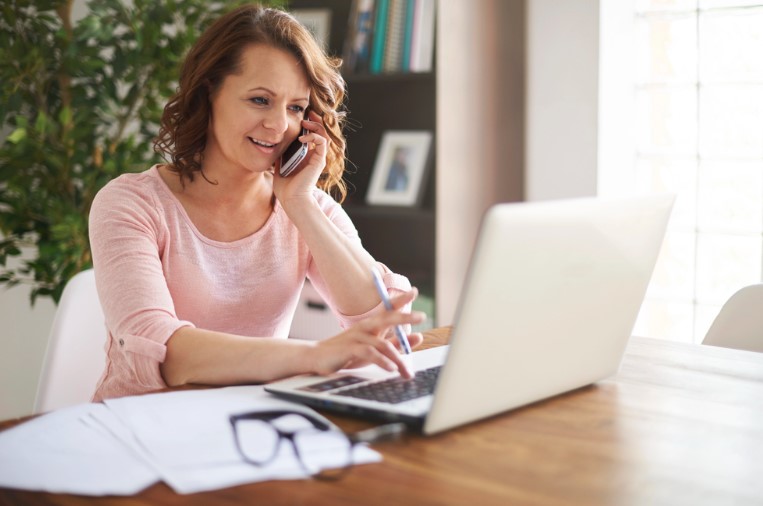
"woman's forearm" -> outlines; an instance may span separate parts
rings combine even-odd
[[[170,386],[189,384],[224,385],[248,383],[262,383],[289,376],[313,371],[309,353],[314,346],[312,342],[287,339],[259,338],[251,338],[188,327],[184,327],[177,330],[168,341],[165,361],[161,365],[161,371],[164,381]]]
[[[314,200],[292,205],[286,210],[290,217],[297,227],[308,246],[314,261],[333,297],[338,310],[345,315],[363,314],[380,303],[380,299],[373,286],[370,270],[375,263],[373,258],[356,243],[343,234],[326,216]]]
[[[374,364],[388,371],[398,370],[406,377],[410,377],[410,372],[395,347],[394,334],[388,330],[396,325],[411,325],[421,323],[426,316],[419,312],[406,313],[399,311],[415,298],[416,291],[412,290],[393,296],[390,304],[397,310],[379,312],[359,322],[337,335],[318,342],[284,339],[245,337],[188,327],[177,330],[169,339],[165,359],[160,368],[165,383],[170,386],[189,384],[224,385],[267,382],[277,379],[303,373],[329,374],[343,368]],[[411,345],[416,346],[421,340],[421,334],[413,334]]]

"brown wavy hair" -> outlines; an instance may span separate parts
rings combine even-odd
[[[345,92],[345,82],[340,73],[341,59],[328,56],[308,30],[289,14],[281,10],[246,4],[222,16],[203,33],[188,53],[181,68],[178,89],[164,109],[159,132],[154,142],[154,150],[169,162],[170,169],[192,182],[197,171],[204,177],[201,164],[207,141],[207,132],[211,109],[211,97],[227,76],[240,71],[241,56],[245,48],[253,44],[263,44],[284,50],[294,55],[303,67],[311,89],[309,108],[320,116],[330,140],[326,165],[318,181],[318,187],[331,194],[340,202],[347,196],[347,187],[344,179],[346,141],[342,131],[346,118],[343,103]]]

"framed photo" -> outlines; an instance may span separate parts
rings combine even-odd
[[[318,43],[323,45],[324,49],[329,48],[329,41],[331,25],[331,10],[326,8],[313,8],[309,9],[296,9],[288,11],[312,33]]]
[[[368,204],[380,205],[413,206],[417,205],[421,196],[424,178],[429,160],[429,155],[432,138],[432,131],[388,131],[383,134],[375,162],[366,198]]]

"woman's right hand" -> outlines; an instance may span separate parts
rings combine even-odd
[[[414,288],[390,299],[394,310],[381,312],[365,319],[337,335],[317,343],[312,353],[313,371],[322,375],[330,374],[340,369],[359,367],[370,364],[375,364],[388,371],[399,371],[403,377],[409,378],[413,376],[396,345],[396,338],[393,331],[395,325],[418,324],[426,319],[425,313],[419,312],[404,313],[398,310],[415,299],[418,293]],[[412,349],[422,343],[423,338],[420,333],[412,333],[408,337]]]

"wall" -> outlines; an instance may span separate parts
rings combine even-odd
[[[438,326],[452,323],[465,273],[482,214],[492,203],[523,200],[524,38],[525,1],[483,0],[477,2],[466,0],[450,0],[438,3],[437,52],[437,125],[436,230],[436,313]]]
[[[29,288],[25,286],[18,286],[11,289],[0,289],[0,319],[3,323],[2,338],[0,338],[0,420],[32,413],[38,379],[47,343],[48,333],[51,326],[55,309],[54,304],[48,299],[38,301],[33,309],[29,306]]]
[[[519,200],[540,200],[593,195],[597,192],[598,77],[599,2],[594,0],[479,0],[450,0],[438,3],[437,154],[436,297],[438,326],[452,323],[472,248],[482,214],[491,203]]]
[[[527,200],[543,200],[596,195],[597,191],[598,148],[599,12],[599,1],[587,0],[529,0],[527,13],[528,35],[527,39],[526,164],[525,196]]]

